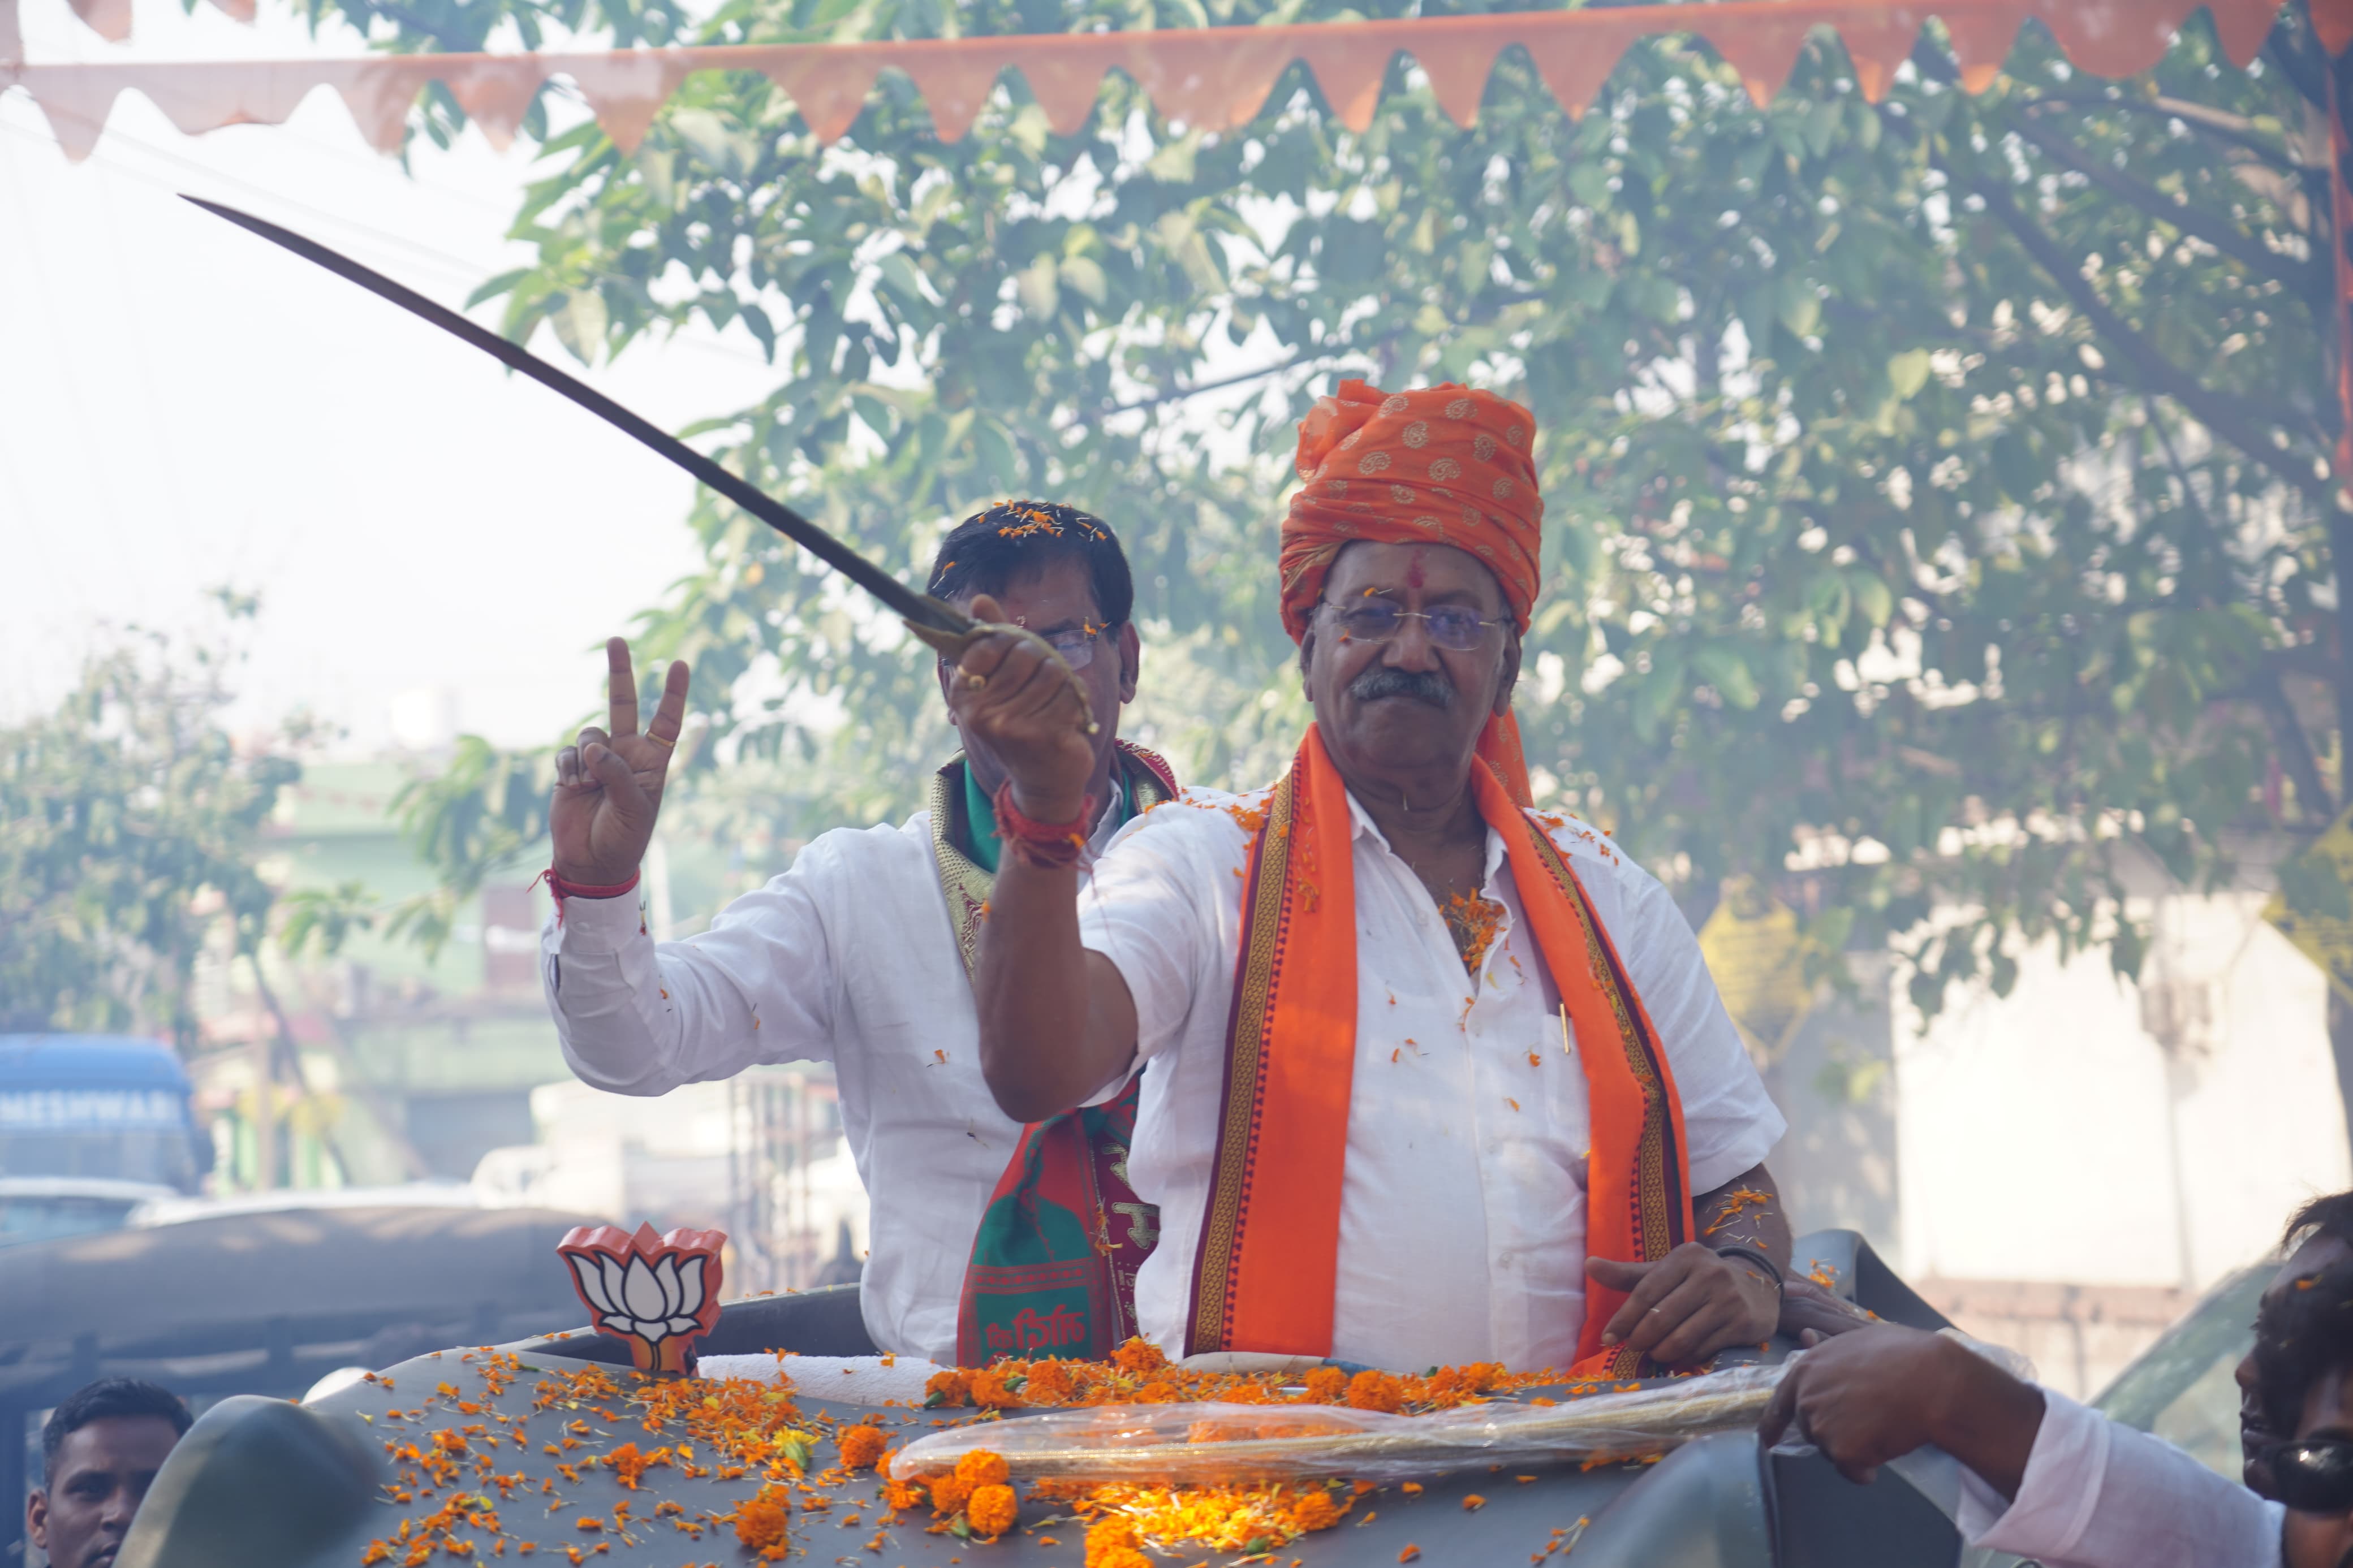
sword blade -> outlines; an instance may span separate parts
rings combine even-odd
[[[184,194],[183,198],[358,285],[427,321],[535,380],[628,434],[756,517],[882,602],[934,647],[950,652],[949,642],[970,635],[976,624],[951,605],[914,591],[820,528],[659,427],[515,343],[341,253],[269,221],[219,203]]]

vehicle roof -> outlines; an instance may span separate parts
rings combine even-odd
[[[0,1088],[88,1087],[96,1085],[172,1089],[185,1092],[190,1083],[174,1050],[162,1040],[134,1037],[58,1034],[0,1034]]]
[[[142,1205],[179,1198],[178,1190],[164,1184],[100,1177],[46,1175],[0,1175],[0,1199],[80,1199],[119,1202],[128,1205]]]
[[[479,1190],[456,1181],[425,1181],[400,1184],[336,1188],[278,1189],[218,1197],[191,1196],[168,1188],[149,1190],[148,1200],[130,1215],[127,1224],[135,1228],[173,1226],[239,1215],[366,1208],[474,1209],[487,1207]]]
[[[0,1368],[29,1347],[91,1336],[109,1347],[248,1339],[266,1320],[359,1321],[404,1317],[431,1321],[480,1301],[537,1310],[554,1321],[575,1321],[583,1313],[567,1276],[550,1263],[565,1231],[594,1217],[529,1207],[492,1210],[405,1205],[226,1214],[176,1224],[66,1237],[14,1247],[0,1275]]]

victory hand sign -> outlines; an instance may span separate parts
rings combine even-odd
[[[667,773],[682,725],[690,678],[689,667],[682,661],[670,664],[657,711],[643,733],[638,732],[637,689],[628,644],[618,637],[608,639],[609,701],[608,729],[585,728],[575,743],[560,750],[550,821],[555,874],[565,881],[593,887],[611,887],[627,882],[636,874],[653,831]]]

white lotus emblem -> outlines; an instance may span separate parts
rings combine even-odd
[[[578,1294],[593,1316],[595,1327],[628,1342],[640,1371],[685,1371],[689,1365],[689,1343],[716,1325],[724,1233],[681,1229],[658,1237],[643,1224],[633,1236],[614,1226],[575,1227],[558,1246],[571,1269]]]

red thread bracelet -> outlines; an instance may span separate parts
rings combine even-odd
[[[639,873],[633,873],[623,884],[600,886],[572,882],[565,879],[551,866],[533,882],[543,880],[547,885],[554,901],[556,921],[559,927],[563,924],[565,900],[570,896],[600,900],[617,897],[632,891],[639,883]]]
[[[1075,866],[1087,848],[1087,826],[1093,811],[1094,802],[1091,795],[1084,798],[1079,818],[1069,824],[1039,824],[1023,815],[1014,804],[1010,779],[1001,784],[993,802],[1001,843],[1031,867],[1043,869],[1058,869]]]

